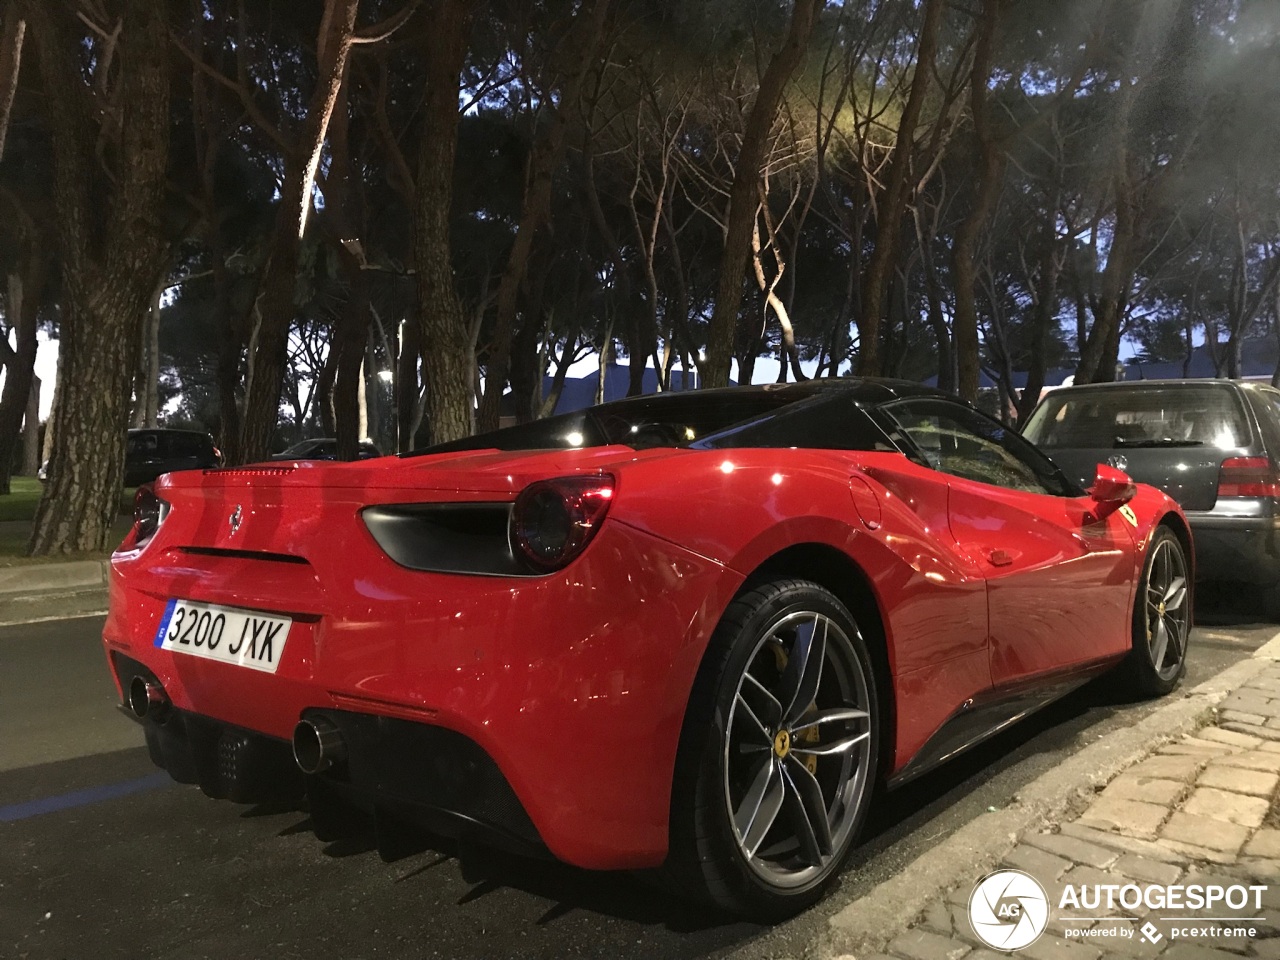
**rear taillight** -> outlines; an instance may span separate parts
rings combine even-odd
[[[149,483],[137,488],[134,501],[134,521],[133,538],[135,545],[140,545],[150,539],[156,532],[169,512],[169,504],[157,496]]]
[[[1250,498],[1269,497],[1280,497],[1280,473],[1268,457],[1235,457],[1224,459],[1221,465],[1218,492],[1218,497],[1246,497]]]
[[[614,494],[614,478],[606,475],[559,478],[536,482],[525,488],[516,499],[511,515],[510,528],[511,544],[516,555],[535,571],[545,573],[562,568],[583,552],[603,522]]]

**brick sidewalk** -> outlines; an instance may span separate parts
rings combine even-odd
[[[1043,937],[1016,953],[1038,960],[1098,960],[1102,958],[1233,959],[1243,955],[1280,960],[1280,810],[1276,797],[1280,776],[1280,663],[1273,663],[1223,701],[1212,724],[1169,744],[1112,779],[1075,819],[1024,837],[1005,857],[1002,865],[1028,873],[1042,884],[1049,898],[1049,923]],[[967,906],[977,877],[931,904],[913,926],[889,943],[886,955],[906,960],[995,960],[1005,955],[983,946],[972,930]],[[1144,889],[1151,885],[1271,886],[1255,892],[1244,909],[1152,909],[1140,901],[1132,910],[1118,901],[1091,909],[1059,908],[1067,884],[1082,892],[1096,884]],[[1213,931],[1225,928],[1253,929],[1253,935],[1229,938]]]

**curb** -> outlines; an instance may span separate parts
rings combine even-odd
[[[0,568],[0,625],[11,625],[39,620],[99,613],[106,610],[110,562],[106,560],[83,560],[60,563],[32,564]]]
[[[952,888],[990,872],[1013,847],[1023,833],[1065,812],[1078,798],[1089,794],[1162,744],[1178,738],[1204,724],[1217,704],[1280,657],[1279,633],[1250,656],[1187,692],[1182,698],[1163,705],[1133,726],[1116,730],[1077,752],[1070,759],[1023,787],[1014,805],[977,817],[863,897],[843,907],[828,920],[828,931],[808,952],[826,958],[850,954],[865,956],[881,950],[932,902]]]

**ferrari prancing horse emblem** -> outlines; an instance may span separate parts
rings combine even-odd
[[[237,504],[229,517],[230,535],[234,535],[240,527],[242,519],[242,506]]]
[[[1136,514],[1127,504],[1120,507],[1118,512],[1129,524],[1136,528],[1138,525],[1138,520]]]

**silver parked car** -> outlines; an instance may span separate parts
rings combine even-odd
[[[1068,476],[1087,486],[1100,462],[1125,470],[1133,479],[1159,487],[1181,504],[1192,526],[1199,582],[1242,582],[1261,592],[1268,618],[1280,619],[1280,390],[1257,383],[1222,380],[1152,380],[1059,388],[1044,397],[1030,418],[1023,434],[1048,454]]]

